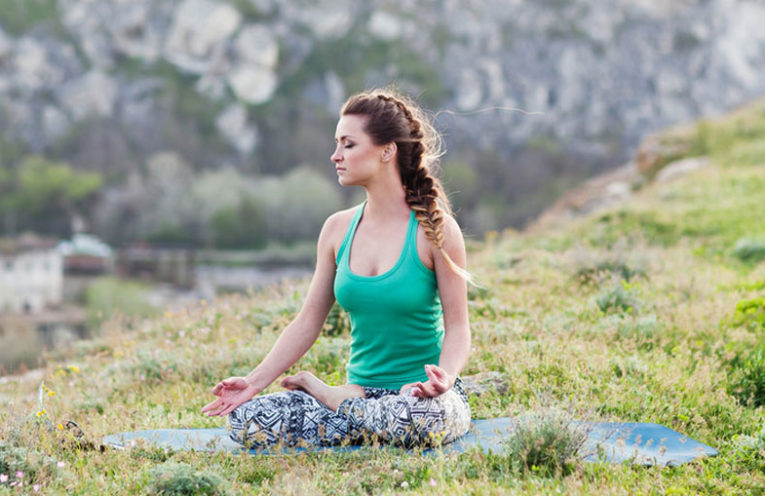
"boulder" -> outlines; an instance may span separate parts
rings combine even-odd
[[[57,97],[62,107],[66,109],[75,121],[81,120],[89,116],[108,117],[112,114],[118,96],[119,86],[113,78],[98,70],[92,70],[81,77],[67,82],[58,92]]]
[[[234,69],[229,73],[227,78],[228,82],[238,99],[251,104],[258,104],[263,103],[269,100],[273,94],[277,86],[277,77],[273,70],[265,67],[241,65]]]
[[[639,146],[635,156],[635,164],[638,171],[644,176],[652,178],[658,173],[660,169],[670,162],[681,156],[688,154],[692,148],[693,133],[691,129],[685,128],[676,128],[676,129],[661,133],[648,136]]]
[[[248,123],[247,118],[247,112],[244,106],[240,104],[234,104],[229,107],[220,114],[215,121],[217,129],[222,136],[243,155],[251,153],[256,146],[258,137],[257,130]]]
[[[657,174],[654,181],[661,183],[667,182],[695,171],[703,168],[709,165],[709,159],[705,157],[691,157],[672,162],[663,167]]]
[[[185,71],[201,74],[208,71],[211,57],[215,49],[233,35],[239,27],[241,20],[241,15],[235,8],[228,4],[215,2],[211,0],[185,0],[175,11],[170,30],[164,48],[164,55],[166,59]]]

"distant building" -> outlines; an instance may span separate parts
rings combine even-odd
[[[112,270],[113,260],[113,251],[110,247],[95,236],[83,233],[75,233],[71,241],[63,241],[58,245],[58,249],[63,256],[64,270],[68,275],[74,274],[87,275],[99,275]]]
[[[63,257],[57,248],[58,242],[52,239],[43,238],[33,234],[25,234],[17,238],[8,238],[0,239],[0,313],[38,313],[49,307],[55,307],[61,305],[63,293]]]

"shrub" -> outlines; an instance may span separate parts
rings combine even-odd
[[[183,463],[167,462],[150,470],[149,474],[152,480],[147,488],[150,494],[171,495],[218,495],[227,494],[226,490],[222,487],[223,481],[218,475],[202,471],[194,471],[190,465]]]
[[[765,405],[765,344],[761,344],[752,349],[739,351],[730,362],[729,376],[730,380],[728,390],[741,404],[756,407]]]
[[[576,422],[563,412],[553,409],[546,409],[530,413],[519,417],[517,427],[504,442],[508,450],[507,460],[512,469],[526,473],[536,473],[544,476],[569,474],[581,459],[582,455],[581,451],[587,439],[587,432],[583,425]]]
[[[747,238],[740,238],[736,243],[733,249],[733,255],[737,258],[746,263],[758,263],[765,260],[765,242],[761,239],[745,237]]]
[[[642,348],[648,350],[652,349],[661,330],[661,325],[657,320],[656,316],[652,314],[637,318],[621,320],[617,326],[617,336],[621,339],[632,339]]]
[[[746,327],[753,331],[761,330],[765,330],[765,297],[752,298],[754,299],[743,300],[737,303],[733,324]]]
[[[631,312],[637,309],[639,303],[632,293],[631,287],[622,280],[622,283],[603,290],[596,298],[596,303],[601,312],[606,313],[610,311],[621,312]]]
[[[14,479],[17,473],[21,472],[24,483],[28,483],[37,479],[43,473],[48,472],[52,472],[55,462],[52,458],[48,456],[27,448],[14,446],[3,442],[0,445],[0,474],[4,474],[8,475],[10,479]]]
[[[644,277],[646,274],[644,269],[637,267],[630,266],[627,262],[614,259],[607,259],[593,262],[589,264],[583,264],[576,268],[575,273],[575,279],[583,284],[594,283],[608,276],[616,276],[623,280],[628,282],[635,277]]]

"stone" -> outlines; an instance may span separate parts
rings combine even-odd
[[[368,29],[373,36],[386,41],[392,41],[401,37],[403,29],[403,25],[399,18],[385,11],[377,10],[372,15],[368,24]]]
[[[207,72],[210,62],[210,58],[216,46],[223,43],[234,34],[239,27],[241,20],[241,15],[235,8],[228,4],[215,2],[210,0],[185,0],[176,10],[164,48],[164,55],[167,60],[186,71],[201,74]]]
[[[216,119],[216,127],[222,136],[243,155],[249,154],[255,149],[258,137],[256,129],[247,122],[247,112],[244,106],[240,104],[234,104],[229,107],[220,114]]]
[[[234,41],[234,50],[239,63],[254,64],[267,68],[272,69],[276,66],[278,60],[279,48],[278,42],[272,33],[264,25],[248,25],[241,30]]]
[[[663,167],[657,174],[654,180],[659,183],[664,183],[686,175],[690,173],[708,166],[710,162],[708,158],[704,157],[691,157],[672,162]]]
[[[227,78],[229,84],[239,100],[252,104],[260,104],[269,100],[273,94],[277,86],[277,78],[275,73],[271,69],[255,66],[242,65],[231,71]]]
[[[98,70],[92,70],[80,78],[70,81],[63,86],[57,95],[59,101],[76,122],[90,116],[107,117],[111,115],[117,100],[119,89],[117,82],[111,77]]]

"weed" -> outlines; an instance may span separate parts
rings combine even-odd
[[[652,349],[662,329],[661,325],[658,321],[656,315],[651,314],[634,318],[626,318],[619,321],[617,325],[617,335],[621,340],[630,339],[634,340],[641,349],[648,350]]]
[[[595,300],[597,305],[601,312],[605,313],[614,312],[623,313],[621,312],[631,313],[637,310],[639,303],[637,299],[634,295],[631,286],[622,282],[605,289],[599,293]]]
[[[148,472],[151,479],[148,488],[150,494],[175,495],[218,495],[229,494],[223,486],[223,479],[216,474],[201,470],[196,472],[191,465],[184,463],[167,462],[152,469]]]
[[[11,479],[15,479],[20,482],[29,483],[36,480],[46,473],[50,473],[54,471],[55,461],[50,457],[35,450],[30,448],[14,446],[3,441],[0,445],[0,474],[6,475]]]
[[[543,476],[556,476],[570,474],[581,459],[581,451],[587,439],[587,432],[584,427],[559,410],[546,409],[526,414],[520,417],[516,428],[505,441],[508,451],[507,462],[513,470],[528,474],[535,474]]]
[[[747,237],[738,239],[732,251],[734,256],[741,260],[742,262],[755,264],[765,260],[765,243],[762,239]]]
[[[737,303],[733,323],[737,325],[745,327],[754,332],[758,331],[765,331],[765,297],[760,297],[756,298],[744,300]]]
[[[729,374],[730,378],[728,389],[729,393],[736,397],[742,405],[748,405],[756,408],[765,405],[765,344],[761,343],[753,349],[741,349],[730,362]]]

